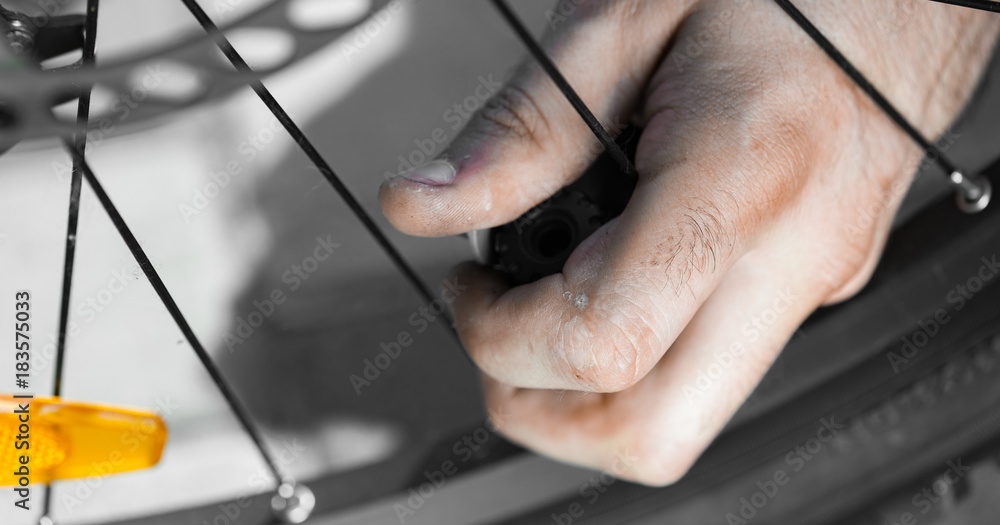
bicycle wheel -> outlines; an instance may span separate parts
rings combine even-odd
[[[273,451],[254,423],[252,414],[243,407],[240,397],[253,398],[248,392],[238,396],[235,390],[228,386],[225,376],[221,374],[187,322],[167,290],[167,286],[159,276],[157,264],[149,260],[136,239],[129,231],[121,214],[116,211],[109,196],[103,190],[96,175],[80,152],[79,142],[75,147],[68,144],[70,151],[74,153],[74,192],[78,191],[82,179],[86,179],[97,194],[99,202],[111,216],[116,227],[123,236],[130,250],[137,260],[139,269],[153,282],[153,287],[159,297],[165,304],[171,315],[180,327],[180,331],[187,341],[195,350],[202,362],[209,370],[214,380],[220,387],[229,405],[235,412],[242,426],[249,434],[269,467],[272,479],[279,480],[284,477],[281,471],[280,461],[272,457]],[[275,111],[279,125],[289,131],[294,141],[302,147],[307,158],[315,164],[320,174],[329,181],[347,202],[348,209],[358,214],[362,223],[374,237],[375,241],[388,255],[389,260],[398,268],[425,303],[433,304],[437,295],[432,293],[416,271],[406,262],[384,234],[374,220],[369,217],[362,206],[343,183],[339,181],[317,151],[308,141],[297,126],[282,112],[277,103],[260,82],[256,80],[245,63],[241,62],[232,49],[221,43],[229,58],[235,62],[242,75],[235,78],[242,81],[249,80],[254,90],[268,108]],[[777,407],[792,404],[788,396],[812,389],[820,390],[817,385],[834,382],[833,376],[840,378],[843,372],[851,367],[860,367],[864,360],[872,355],[873,349],[887,337],[895,337],[899,327],[885,329],[874,334],[870,331],[857,333],[872,340],[868,347],[858,346],[855,357],[848,359],[838,360],[834,365],[821,367],[811,359],[805,359],[808,363],[801,365],[804,369],[821,368],[821,370],[808,372],[798,376],[803,379],[797,384],[783,384],[769,398],[766,391],[767,381],[752,403],[747,406],[744,417],[748,420],[752,418],[755,422],[765,414],[776,413]],[[918,282],[921,276],[919,270],[892,266],[892,250],[882,266],[890,277],[885,278],[893,281],[891,286],[884,288],[877,288],[878,279],[874,282],[869,292],[838,311],[843,313],[832,314],[822,313],[817,318],[815,330],[823,330],[822,320],[836,319],[837,321],[827,321],[831,326],[842,325],[855,317],[862,317],[879,308],[879,300],[871,297],[880,297],[882,301],[887,301],[909,290]],[[241,523],[265,522],[271,519],[272,491],[262,491],[262,495],[246,502],[240,501],[229,502],[224,504],[141,520],[152,523],[158,520],[167,523],[190,522],[199,523],[203,520],[211,521],[217,519],[220,514],[227,519],[237,520],[225,511],[235,512]],[[344,481],[335,478],[311,484],[319,495],[319,510],[327,510],[334,506],[342,506],[369,497],[387,489],[370,486],[347,486]],[[988,239],[992,231],[991,219],[995,217],[991,211],[968,219],[963,218],[955,213],[953,217],[943,210],[945,205],[938,205],[936,213],[945,215],[956,230],[974,232],[979,240]],[[968,263],[967,257],[961,257],[955,254],[956,250],[954,243],[946,242],[946,239],[940,239],[940,243],[920,254],[926,260],[934,260],[934,264],[944,264],[934,258],[947,258],[947,262],[954,262],[957,269],[952,270],[949,266],[948,273],[958,275],[965,269],[962,265]],[[884,399],[893,389],[918,376],[930,374],[935,360],[928,358],[927,364],[917,372],[905,379],[879,382],[877,377],[871,380],[881,389],[875,394],[868,393],[870,399]],[[480,447],[484,452],[476,452],[483,457],[476,457],[476,461],[469,464],[470,467],[482,462],[498,460],[517,450],[493,438],[488,446]],[[38,133],[66,132],[72,128],[48,123],[44,126],[36,126],[16,112],[10,118],[14,121],[27,123],[22,129],[28,129]],[[218,37],[208,16],[192,2],[185,2],[187,6],[195,14],[195,18],[205,26],[213,37]],[[72,276],[73,246],[75,239],[74,226],[71,225],[67,252],[65,276]],[[863,409],[857,406],[865,402],[859,395],[849,403],[842,403],[843,406],[849,406],[847,414],[863,414]],[[402,488],[407,482],[400,479],[399,473],[381,474],[376,473],[372,474],[371,479],[387,476],[395,478],[395,483],[388,490]],[[34,103],[39,106],[51,105],[54,91],[50,91],[42,104],[35,100],[30,101],[23,97],[17,100],[22,105],[27,107]],[[978,327],[961,326],[956,324],[949,326],[950,330],[963,330],[955,336],[956,340],[970,333],[977,333]],[[980,433],[962,442],[960,447],[966,449],[980,444],[984,439]],[[62,319],[63,327],[59,332],[63,338],[67,330],[67,304],[68,299],[64,299]],[[818,410],[829,409],[831,401],[826,401],[827,405],[817,402],[822,408],[811,407],[807,409],[801,409],[803,414],[815,415]],[[801,425],[782,435],[782,439],[794,439],[802,429]],[[787,357],[783,358],[794,364],[796,358],[802,352],[797,353],[793,347],[786,352]],[[324,245],[324,240],[317,238],[317,250],[334,248],[328,239]],[[419,452],[413,454],[409,461],[414,465],[420,465],[424,459]],[[323,494],[336,494],[338,498],[335,503],[324,502]],[[285,410],[271,415],[269,419],[278,419],[289,414]],[[981,319],[992,319],[992,314],[986,306]],[[77,81],[82,84],[94,81],[83,76],[77,76]],[[815,394],[819,398],[825,398],[832,395],[828,390],[822,390],[822,394]],[[70,279],[66,278],[64,297],[68,297]],[[755,438],[771,445],[776,438]],[[908,261],[919,259],[912,253],[904,253]],[[785,424],[794,427],[795,417],[790,417]],[[141,60],[134,60],[126,65],[131,66],[141,63]],[[891,482],[885,482],[877,490],[884,490]],[[834,514],[824,514],[821,519],[828,520]],[[74,205],[71,204],[70,217],[75,216]],[[321,251],[314,251],[314,259],[319,259]],[[56,380],[56,394],[60,392],[59,379]],[[836,511],[841,512],[852,507],[845,505]],[[253,297],[262,297],[251,292],[248,297],[254,302]],[[608,517],[607,515],[596,512],[588,515]],[[970,202],[978,201],[978,196],[965,199]],[[905,275],[907,279],[894,279],[898,275]],[[215,96],[214,92],[209,94],[199,94],[198,96]],[[936,356],[942,355],[936,351],[927,353]],[[304,409],[304,417],[308,417],[309,409]],[[733,470],[747,469],[746,464]],[[698,474],[694,473],[692,479],[698,481]],[[891,481],[898,482],[898,477],[906,474],[900,474]],[[636,506],[630,510],[638,511],[640,507]],[[472,433],[474,438],[478,429],[474,429]],[[629,490],[642,490],[629,486]],[[599,125],[595,128],[595,132],[600,132]],[[25,132],[24,136],[29,137],[34,136]],[[265,293],[263,297],[270,298],[270,294]],[[856,508],[860,503],[851,503]],[[183,102],[189,102],[195,98],[190,98]],[[905,238],[905,233],[899,233],[901,237]],[[908,312],[912,316],[920,313]],[[678,491],[687,489],[678,488],[673,490]],[[362,387],[368,386],[361,383],[357,383]],[[439,459],[431,460],[432,465]],[[89,23],[95,22],[92,16]],[[754,450],[759,454],[760,447]],[[379,470],[376,466],[370,470]],[[88,56],[85,51],[84,61]],[[902,316],[909,321],[910,317]],[[940,255],[947,252],[948,256]],[[92,8],[89,13],[95,13]],[[76,220],[71,218],[71,224]],[[620,483],[618,487],[626,486]],[[854,497],[860,501],[860,496]],[[302,281],[306,278],[299,276]],[[609,501],[611,497],[603,499]],[[398,345],[403,345],[401,340]],[[715,457],[710,455],[705,458]],[[711,458],[704,461],[710,462]]]

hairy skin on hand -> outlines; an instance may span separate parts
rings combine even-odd
[[[553,458],[614,472],[619,477],[653,485],[669,484],[684,474],[753,389],[799,324],[818,306],[848,299],[867,282],[881,253],[894,214],[923,154],[771,0],[601,1],[576,0],[564,6],[569,16],[549,31],[543,45],[590,108],[605,123],[635,119],[645,128],[636,155],[639,183],[625,212],[582,242],[560,273],[514,289],[495,273],[468,263],[455,271],[470,288],[453,303],[458,329],[473,359],[482,368],[484,391],[490,412],[504,414],[499,430],[512,439]],[[545,74],[529,60],[457,137],[429,174],[418,170],[383,185],[379,200],[390,222],[413,235],[441,236],[508,223],[576,178],[596,156],[595,139]],[[975,87],[1000,31],[1000,17],[931,2],[799,1],[795,4],[927,137],[938,137],[958,114]],[[737,360],[708,386],[691,395],[693,382],[723,351],[739,349]]]

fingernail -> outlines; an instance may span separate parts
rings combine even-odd
[[[455,179],[457,172],[453,165],[449,162],[445,160],[435,160],[425,165],[400,174],[400,177],[420,183],[434,186],[439,185],[445,185],[450,183]]]

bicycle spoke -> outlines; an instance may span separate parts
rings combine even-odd
[[[504,0],[493,0],[493,3],[535,59],[539,63],[594,134],[607,152],[611,155],[624,173],[631,175],[637,173],[626,155],[595,116],[589,109],[530,33],[521,21]]]
[[[962,210],[970,213],[980,211],[989,201],[989,185],[984,177],[969,178],[950,161],[939,148],[924,137],[868,80],[789,0],[774,0],[814,41],[881,109],[901,129],[929,155],[938,166],[942,168],[960,196],[960,208],[962,200],[970,204],[968,208],[963,206]],[[982,207],[976,208],[976,204],[982,204]]]
[[[53,385],[53,396],[57,397],[61,396],[71,292],[75,255],[82,181],[79,163],[74,160],[72,168],[64,259],[64,264],[57,337]],[[95,53],[99,0],[88,0],[82,54],[82,67],[92,67],[95,63]],[[74,135],[74,146],[81,156],[85,156],[92,86],[81,84],[76,123],[78,128]],[[52,494],[53,489],[51,484],[47,483],[42,505],[40,525],[48,525],[52,523],[50,515]]]
[[[279,470],[259,431],[253,424],[250,415],[194,333],[148,257],[101,185],[83,156],[76,150],[71,142],[64,138],[65,146],[78,164],[83,177],[87,181],[161,301],[164,305],[216,385],[241,425],[250,437],[265,461],[272,474],[280,484],[285,479]]]
[[[929,0],[936,2],[963,7],[982,10],[992,12],[1000,13],[1000,2],[996,2],[991,0]]]
[[[53,392],[54,396],[61,396],[66,333],[74,262],[82,180],[79,164],[74,159],[71,176],[71,187],[65,252],[64,271],[62,288]],[[78,129],[74,135],[74,146],[81,156],[85,155],[92,86],[79,86],[80,93],[76,123]],[[94,66],[95,61],[95,53],[97,18],[99,0],[88,0],[84,43],[82,62],[84,67]]]
[[[429,288],[416,273],[393,245],[310,141],[284,110],[260,80],[252,80],[249,85],[315,166],[340,196],[424,301],[429,303],[435,300]],[[218,46],[236,69],[242,73],[252,73],[253,71],[217,26],[195,0],[181,0],[200,24],[204,30],[214,37]],[[450,321],[447,325],[452,329]]]

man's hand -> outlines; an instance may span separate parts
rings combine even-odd
[[[500,430],[513,440],[554,458],[610,471],[623,478],[649,484],[669,484],[682,476],[751,392],[799,324],[818,306],[849,298],[866,283],[881,253],[892,219],[922,154],[774,3],[768,0],[573,0],[556,11],[572,13],[547,34],[544,46],[587,104],[606,125],[636,118],[645,129],[637,151],[638,185],[626,211],[578,246],[561,273],[513,289],[495,273],[471,264],[458,267],[459,280],[470,287],[453,303],[458,329],[473,359],[482,368],[485,396],[491,411],[505,415]],[[405,233],[427,236],[449,235],[508,223],[579,176],[600,150],[588,129],[541,69],[529,60],[506,86],[471,122],[439,160],[382,186],[379,202],[391,222]],[[974,87],[996,39],[1000,18],[966,9],[920,1],[894,2],[798,0],[797,5],[926,136],[937,137],[958,113]],[[712,384],[694,383],[708,372]]]

